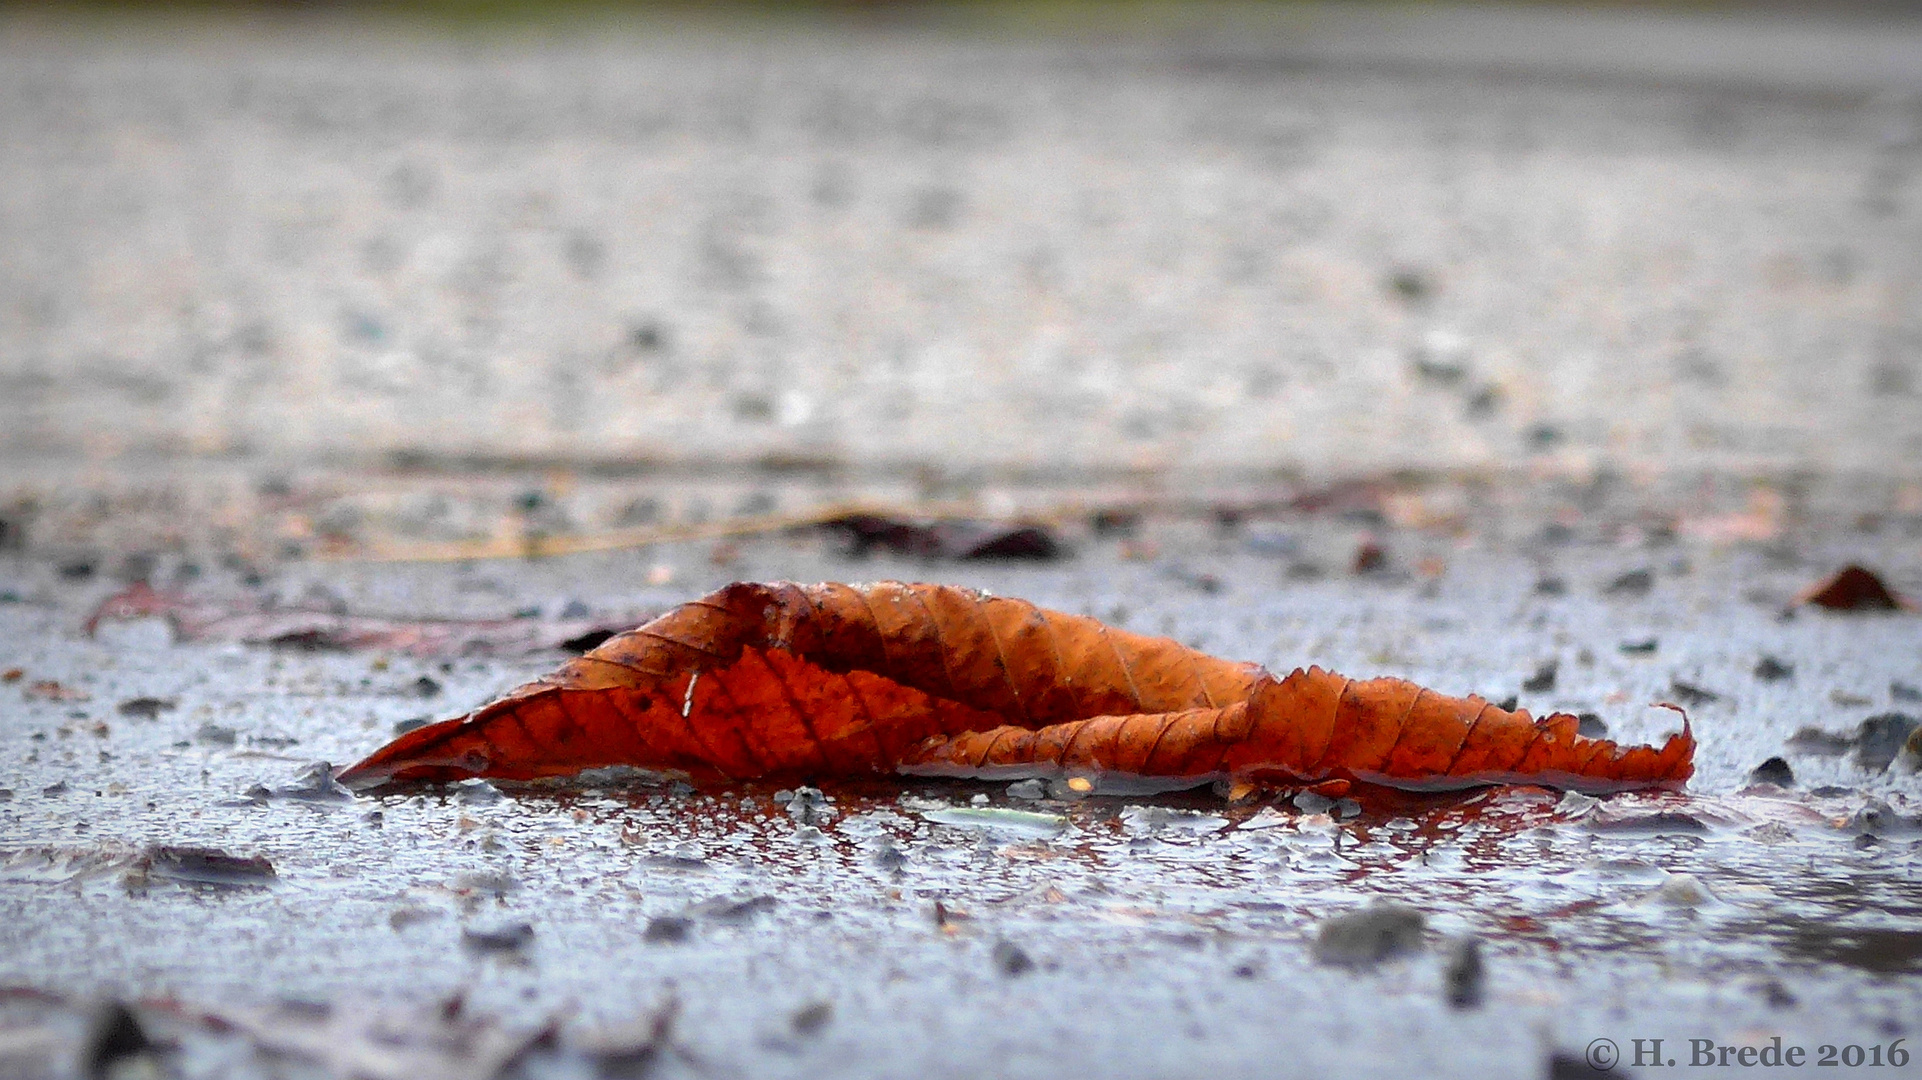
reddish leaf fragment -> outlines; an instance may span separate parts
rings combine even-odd
[[[1592,790],[1680,786],[1692,772],[1689,725],[1659,748],[1580,737],[1576,716],[1506,711],[1475,697],[1451,698],[1398,679],[1353,680],[1315,667],[1284,676],[1020,601],[947,586],[886,583],[862,586],[736,583],[620,636],[470,715],[408,732],[340,775],[350,785],[489,777],[530,781],[618,765],[728,779],[894,773],[999,777],[1110,774],[1158,778],[1177,788],[1221,779],[1287,786],[1342,779],[1428,791],[1516,781]]]
[[[1796,598],[1796,603],[1810,603],[1827,609],[1841,611],[1880,611],[1915,610],[1915,604],[1895,593],[1874,573],[1856,564],[1850,564],[1830,577],[1814,585]]]

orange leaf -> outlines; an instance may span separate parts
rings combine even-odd
[[[1352,680],[1314,667],[1277,678],[1257,665],[1233,662],[1016,600],[948,586],[888,583],[861,586],[736,583],[631,630],[471,714],[405,734],[340,775],[349,784],[484,777],[529,780],[618,766],[736,779],[890,773],[981,776],[1121,774],[1185,787],[1220,778],[1288,786],[1338,779],[1430,790],[1517,781],[1593,790],[1680,786],[1691,773],[1694,742],[1686,726],[1659,749],[1581,737],[1574,716],[1504,711],[1476,697],[1450,698],[1397,679]]]

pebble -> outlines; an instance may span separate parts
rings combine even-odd
[[[1012,798],[1031,801],[1047,798],[1048,789],[1046,783],[1040,779],[1030,778],[1010,784],[1007,789],[1008,796]]]
[[[1316,963],[1349,967],[1364,967],[1421,949],[1425,918],[1419,910],[1395,902],[1378,901],[1361,910],[1329,918],[1321,923],[1313,949]]]
[[[1470,1009],[1480,1007],[1485,997],[1486,971],[1477,939],[1470,935],[1453,940],[1449,945],[1442,975],[1445,1001],[1454,1009]]]
[[[462,944],[472,951],[484,953],[518,952],[533,942],[535,929],[530,923],[518,922],[487,930],[463,929]]]
[[[1855,740],[1856,762],[1863,768],[1873,772],[1884,772],[1900,752],[1912,733],[1922,725],[1915,717],[1900,712],[1891,712],[1872,716],[1862,721],[1858,728]]]
[[[992,958],[996,968],[1007,977],[1018,977],[1034,969],[1035,963],[1025,950],[1010,942],[1004,940],[996,942],[992,950]]]
[[[1697,907],[1716,902],[1716,898],[1699,879],[1689,873],[1673,873],[1660,885],[1648,894],[1644,899],[1669,907]]]
[[[1767,759],[1750,772],[1748,780],[1752,783],[1765,783],[1785,787],[1793,786],[1794,780],[1793,771],[1785,759],[1779,756],[1774,756]]]
[[[691,934],[692,922],[689,918],[678,916],[659,916],[650,920],[643,934],[643,940],[650,943],[683,943]]]

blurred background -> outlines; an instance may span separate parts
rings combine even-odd
[[[233,545],[287,556],[405,542],[484,542],[540,504],[555,531],[584,533],[798,509],[844,498],[963,501],[1004,515],[1086,498],[1304,489],[1359,477],[1519,492],[1620,482],[1677,506],[1768,514],[1831,502],[1855,516],[1922,515],[1922,12],[1916,3],[1543,6],[1358,3],[563,4],[443,3],[15,6],[0,11],[0,540],[18,548]]]

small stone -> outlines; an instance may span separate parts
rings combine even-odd
[[[1018,946],[1010,942],[1004,940],[996,942],[992,950],[992,959],[997,969],[1004,975],[1010,977],[1017,977],[1034,969],[1036,965],[1030,956]]]
[[[1639,597],[1647,595],[1654,585],[1654,575],[1652,571],[1644,568],[1623,573],[1611,581],[1603,590],[1605,595]]]
[[[1350,967],[1366,967],[1393,957],[1421,950],[1425,919],[1421,912],[1411,907],[1387,901],[1378,901],[1363,909],[1328,919],[1321,924],[1313,950],[1314,959],[1321,964]]]
[[[208,744],[231,746],[235,745],[237,741],[237,733],[235,729],[209,722],[201,724],[195,735],[195,739],[200,742]]]
[[[1304,814],[1319,814],[1327,812],[1335,805],[1335,801],[1312,791],[1304,791],[1296,793],[1291,801],[1294,806]]]
[[[1763,655],[1753,670],[1754,677],[1765,682],[1772,682],[1793,679],[1794,667],[1770,655]]]
[[[1749,773],[1749,782],[1772,784],[1783,787],[1791,787],[1794,783],[1793,771],[1785,759],[1779,756],[1774,756],[1767,759]]]
[[[790,1026],[796,1035],[805,1036],[816,1034],[830,1022],[833,1016],[833,1007],[831,1003],[823,1001],[812,1003],[796,1011],[790,1018]]]
[[[1786,740],[1786,745],[1792,750],[1809,755],[1829,757],[1839,756],[1846,753],[1855,744],[1852,737],[1812,727],[1803,727]]]
[[[1012,798],[1031,801],[1046,798],[1048,791],[1047,785],[1041,779],[1031,778],[1011,783],[1007,789],[1007,794]]]
[[[1670,691],[1680,704],[1693,708],[1721,700],[1721,695],[1704,687],[1677,679],[1671,681]]]
[[[1688,873],[1673,873],[1659,886],[1647,895],[1646,899],[1668,907],[1697,907],[1716,902],[1716,898],[1700,880]]]
[[[518,922],[487,930],[463,929],[462,944],[472,951],[483,953],[498,953],[519,952],[532,943],[535,935],[534,927],[530,923]]]
[[[123,1061],[150,1053],[153,1046],[138,1019],[129,1007],[119,1001],[111,1001],[102,1006],[92,1019],[81,1056],[83,1074],[92,1080],[107,1080],[119,1071],[116,1067]]]
[[[455,786],[455,799],[464,805],[489,805],[500,802],[504,797],[500,790],[486,780],[476,778],[462,781]]]
[[[1454,1009],[1471,1009],[1481,1006],[1485,996],[1486,973],[1477,938],[1470,936],[1457,939],[1450,944],[1442,973],[1445,1001]]]
[[[117,709],[121,715],[139,719],[153,720],[162,712],[172,710],[178,706],[174,700],[152,697],[137,697],[120,702]]]
[[[441,683],[427,675],[422,675],[411,684],[411,690],[417,696],[423,698],[430,698],[439,695],[443,688]]]
[[[1907,714],[1892,712],[1869,717],[1859,725],[1855,741],[1857,764],[1872,772],[1882,772],[1888,768],[1910,736],[1922,723]]]
[[[683,943],[690,935],[692,924],[690,919],[678,916],[659,916],[650,920],[643,934],[643,940],[650,943]]]
[[[1550,660],[1539,667],[1536,672],[1523,682],[1522,691],[1529,693],[1545,693],[1553,691],[1557,683],[1558,669],[1558,661]]]
[[[1618,650],[1625,655],[1652,655],[1659,649],[1659,639],[1651,637],[1646,639],[1624,641],[1618,645]]]
[[[1580,736],[1597,739],[1606,737],[1608,733],[1607,725],[1600,715],[1592,712],[1583,712],[1578,715],[1578,723],[1577,732]]]

